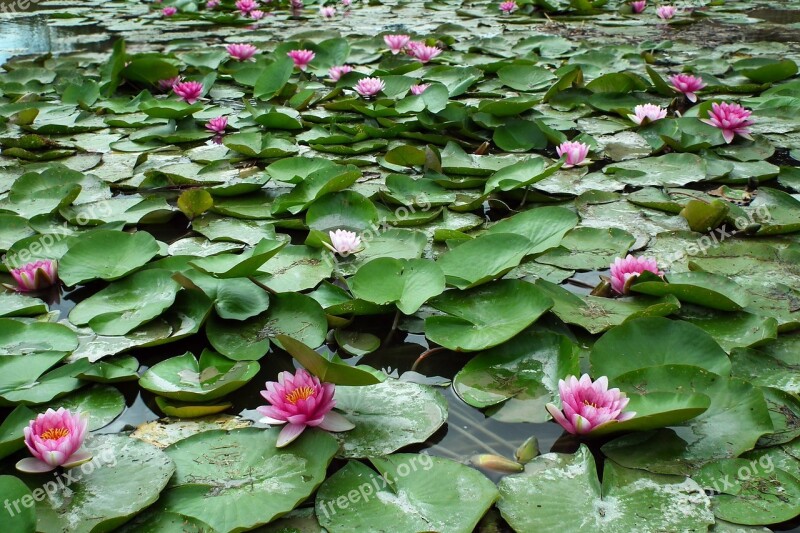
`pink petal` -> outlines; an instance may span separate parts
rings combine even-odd
[[[332,411],[326,414],[322,422],[319,426],[320,428],[328,431],[337,432],[347,431],[353,429],[355,425],[339,413]]]
[[[289,444],[299,437],[306,428],[306,426],[302,424],[287,424],[281,431],[278,438],[276,446],[279,448],[287,446]]]

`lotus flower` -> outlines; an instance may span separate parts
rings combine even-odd
[[[172,90],[175,84],[181,81],[181,76],[177,76],[172,78],[164,79],[158,81],[158,86],[162,91]]]
[[[346,8],[347,8],[351,5],[352,1],[353,0],[341,0],[341,4]]]
[[[58,282],[57,267],[57,262],[50,260],[39,260],[11,270],[10,273],[17,284],[17,287],[5,286],[11,289],[21,292],[25,292],[41,290],[52,286]]]
[[[343,75],[353,71],[353,67],[346,65],[342,65],[340,66],[334,66],[330,68],[328,72],[331,80],[335,82],[339,80]]]
[[[228,119],[226,116],[220,116],[209,120],[205,126],[209,130],[214,132],[220,134],[224,133],[227,127]]]
[[[169,6],[164,8],[163,7],[162,14],[164,17],[169,17],[173,16],[178,12],[177,8],[172,6]]]
[[[295,66],[301,70],[301,71],[305,71],[309,63],[314,59],[315,55],[314,51],[304,50],[292,50],[286,54],[293,60]]]
[[[428,46],[423,44],[419,44],[411,48],[412,54],[418,60],[423,63],[427,63],[428,62],[442,53],[442,51],[440,48],[433,46]]]
[[[656,10],[657,14],[661,19],[666,20],[673,18],[676,13],[677,9],[675,6],[659,6]]]
[[[518,7],[514,0],[508,0],[510,1],[505,1],[501,3],[499,7],[502,12],[506,14],[509,14],[515,11]]]
[[[631,282],[643,272],[648,271],[660,276],[665,274],[659,270],[655,259],[641,257],[637,258],[629,254],[625,259],[620,258],[616,258],[614,262],[610,267],[611,282],[612,290],[619,294],[629,294]]]
[[[336,11],[335,7],[331,6],[324,6],[320,8],[320,15],[324,18],[328,19],[332,18],[336,15]]]
[[[564,413],[551,403],[546,404],[546,408],[553,418],[567,431],[572,434],[582,435],[587,434],[600,427],[609,423],[626,421],[634,417],[636,412],[623,412],[629,401],[625,393],[616,388],[608,390],[608,378],[603,376],[594,381],[585,373],[579,380],[574,376],[568,376],[566,380],[559,380],[559,393]]]
[[[715,103],[712,103],[712,109],[708,111],[710,119],[702,119],[703,122],[721,129],[726,143],[731,143],[736,135],[752,140],[749,127],[753,122],[750,118],[752,112],[735,103],[728,103],[724,102],[720,104]]]
[[[232,58],[238,61],[245,61],[253,57],[258,51],[256,47],[250,44],[231,44],[226,46],[226,48],[231,57]]]
[[[331,244],[324,242],[323,243],[327,248],[343,257],[356,252],[361,248],[361,239],[355,232],[339,229],[335,231],[330,231],[329,234]]]
[[[239,10],[241,14],[247,16],[250,12],[258,8],[258,3],[254,0],[236,0],[235,7]]]
[[[384,41],[389,48],[392,54],[395,55],[403,51],[410,41],[410,36],[406,35],[384,35]]]
[[[359,80],[355,86],[354,89],[357,93],[366,98],[374,96],[383,90],[385,87],[384,81],[377,77],[367,77]]]
[[[296,439],[308,427],[319,427],[324,430],[337,432],[350,430],[355,426],[343,416],[331,410],[336,405],[333,398],[335,387],[332,383],[323,383],[303,369],[299,369],[293,376],[290,372],[280,372],[277,382],[266,382],[266,389],[260,393],[271,405],[258,407],[257,411],[265,416],[259,422],[274,425],[287,424],[280,432],[277,442],[277,447],[284,447]]]
[[[28,473],[42,473],[51,471],[60,466],[67,468],[73,467],[90,460],[92,456],[88,451],[81,449],[87,428],[88,420],[77,413],[73,415],[68,409],[60,408],[56,411],[49,409],[44,413],[38,415],[24,430],[24,441],[33,457],[20,460],[16,465],[17,470]]]
[[[250,12],[250,17],[254,20],[260,20],[266,16],[267,15],[264,11],[258,10],[254,10]]]
[[[705,87],[707,85],[698,77],[687,74],[680,74],[668,77],[676,91],[684,94],[691,102],[697,102],[697,97],[695,93]]]
[[[642,125],[665,118],[667,111],[659,106],[652,104],[644,104],[635,106],[633,115],[628,115],[629,118],[638,125]]]
[[[421,95],[424,91],[430,87],[430,84],[419,84],[417,85],[412,85],[410,88],[410,92],[414,95]]]
[[[219,6],[220,2],[220,0],[208,0],[206,3],[206,8],[209,9],[213,9]]]
[[[631,2],[631,6],[633,13],[641,13],[645,10],[646,6],[646,0],[639,0]]]
[[[203,91],[203,87],[202,83],[194,81],[190,81],[186,82],[182,82],[176,83],[173,87],[174,93],[189,104],[194,104],[200,97]]]
[[[291,9],[296,11],[300,10],[304,8],[304,5],[303,0],[290,0],[290,5]]]
[[[562,168],[568,169],[576,166],[589,164],[591,162],[586,159],[589,151],[589,146],[581,142],[567,141],[560,144],[556,149],[556,151],[559,157],[566,155],[566,161]]]

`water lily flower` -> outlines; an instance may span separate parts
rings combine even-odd
[[[500,4],[499,8],[504,14],[509,14],[515,11],[518,7],[514,0],[508,0],[510,1],[505,1]]]
[[[181,76],[176,76],[176,77],[160,80],[157,83],[159,88],[164,91],[171,90],[175,84],[181,81]]]
[[[430,87],[430,84],[418,84],[416,85],[412,85],[410,88],[410,92],[414,95],[421,95],[427,89]]]
[[[563,408],[563,412],[551,403],[546,404],[546,408],[553,418],[567,431],[572,434],[581,435],[587,434],[600,427],[609,423],[626,421],[634,417],[636,412],[623,412],[629,401],[625,393],[616,388],[608,390],[608,379],[605,375],[593,382],[588,375],[584,374],[579,380],[574,376],[568,376],[566,380],[559,380],[559,393]]]
[[[280,431],[276,447],[284,447],[299,437],[307,427],[318,427],[327,431],[337,432],[349,430],[356,427],[342,415],[332,410],[336,403],[333,398],[335,387],[332,383],[321,383],[319,379],[303,369],[299,369],[294,375],[286,371],[279,374],[277,382],[266,382],[266,389],[260,393],[271,405],[258,407],[257,411],[265,416],[259,422],[274,425],[288,424]]]
[[[392,54],[395,55],[403,51],[411,40],[410,36],[398,34],[399,35],[388,35],[384,36],[384,41],[389,48]]]
[[[189,104],[194,104],[200,97],[203,91],[203,87],[202,83],[194,81],[190,81],[186,82],[179,82],[173,85],[173,92]]]
[[[320,15],[324,18],[328,19],[332,18],[336,15],[336,11],[335,7],[331,6],[324,6],[320,8]]]
[[[343,75],[353,71],[353,67],[348,65],[342,65],[340,66],[334,66],[329,69],[328,73],[331,80],[335,82],[339,80]]]
[[[423,44],[419,44],[411,48],[412,54],[418,60],[423,63],[427,63],[428,62],[442,53],[441,49],[435,46],[428,46]]]
[[[230,44],[225,47],[232,58],[238,61],[245,61],[253,57],[258,51],[256,46],[249,44]]]
[[[673,18],[676,13],[677,9],[675,6],[670,6],[666,5],[664,6],[659,6],[656,10],[657,14],[661,19],[666,20]]]
[[[631,6],[633,13],[641,13],[645,10],[646,6],[646,0],[639,0],[631,2]]]
[[[352,2],[352,0],[341,0],[341,3],[346,9],[347,7],[348,9]]]
[[[173,16],[178,12],[177,8],[172,6],[169,6],[164,8],[163,7],[162,14],[164,17],[169,17]]]
[[[236,0],[235,7],[239,10],[242,15],[246,16],[258,7],[258,3],[254,0]]]
[[[754,123],[750,118],[752,113],[737,103],[730,103],[724,102],[718,105],[716,102],[712,104],[712,109],[708,111],[710,118],[701,120],[703,122],[721,129],[726,143],[731,143],[736,135],[752,140],[749,127]]]
[[[669,79],[672,84],[673,89],[683,94],[692,102],[697,102],[697,97],[696,92],[700,90],[706,86],[702,79],[689,74],[678,74],[669,77]]]
[[[330,244],[323,242],[324,246],[343,257],[356,252],[361,248],[361,239],[355,232],[339,229],[335,231],[329,231]]]
[[[639,125],[643,125],[651,122],[665,118],[667,111],[658,105],[650,104],[636,105],[634,109],[634,114],[629,114],[628,117],[634,122]]]
[[[357,93],[366,98],[372,97],[382,91],[385,87],[384,81],[377,77],[366,77],[368,78],[363,78],[358,81],[354,88]]]
[[[219,6],[220,2],[220,0],[208,0],[206,3],[206,8],[209,9],[213,9]]]
[[[571,141],[565,141],[556,148],[556,151],[559,157],[566,155],[566,161],[562,168],[568,169],[577,166],[589,164],[590,162],[587,158],[589,147],[586,143]]]
[[[214,132],[220,134],[224,133],[227,127],[228,117],[224,116],[220,116],[209,120],[205,126],[209,130]]]
[[[49,409],[44,413],[40,414],[23,429],[25,444],[33,457],[22,459],[15,465],[18,470],[28,473],[42,473],[51,471],[60,466],[70,468],[91,460],[92,454],[82,448],[87,428],[88,420],[78,413],[74,414],[65,408],[60,408],[56,411]]]
[[[264,11],[260,10],[254,10],[250,12],[250,17],[254,20],[260,20],[266,16],[267,15]]]
[[[611,283],[612,290],[618,294],[629,294],[631,283],[643,272],[648,271],[660,276],[665,275],[659,269],[655,259],[643,257],[635,257],[629,254],[625,259],[620,258],[616,258],[610,267]]]
[[[50,260],[39,260],[11,270],[10,273],[17,284],[16,287],[7,286],[8,288],[22,292],[36,291],[51,287],[58,282],[57,267],[57,262]]]
[[[295,66],[301,70],[301,71],[305,71],[309,63],[314,59],[315,55],[314,51],[304,50],[293,50],[287,53],[287,56],[293,60]]]
[[[296,11],[300,10],[304,8],[304,5],[303,0],[290,0],[290,5],[291,9]]]

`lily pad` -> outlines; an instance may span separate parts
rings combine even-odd
[[[131,234],[117,231],[98,230],[79,237],[70,247],[59,263],[59,275],[65,284],[72,286],[96,279],[111,281],[122,278],[140,268],[160,251],[156,241],[149,233],[139,232]]]

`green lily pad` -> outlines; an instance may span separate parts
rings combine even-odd
[[[77,335],[65,325],[45,322],[32,322],[28,323],[14,319],[4,318],[0,320],[0,356],[35,354],[46,352],[70,352],[78,347]]]
[[[118,231],[98,230],[79,236],[59,262],[59,275],[66,285],[72,286],[96,279],[111,281],[122,278],[140,268],[160,251],[156,240],[147,232],[138,232],[131,234]]]
[[[724,311],[737,311],[747,305],[747,296],[745,290],[735,282],[725,277],[705,272],[684,272],[665,275],[665,279],[652,279],[656,276],[641,276],[631,284],[631,290],[635,292],[657,296],[672,294],[682,302],[691,303]]]
[[[390,379],[382,383],[364,386],[337,386],[335,393],[336,407],[356,427],[350,431],[334,434],[341,443],[339,457],[354,458],[385,456],[407,445],[423,442],[436,432],[446,421],[448,409],[446,400],[440,392],[429,386]]]
[[[175,462],[177,469],[169,489],[162,497],[160,508],[167,512],[180,514],[201,521],[219,531],[245,531],[265,524],[296,507],[311,494],[324,479],[326,470],[337,449],[336,440],[325,432],[309,428],[287,448],[275,448],[280,429],[260,430],[253,427],[229,431],[211,430],[194,435],[169,446],[164,450]],[[225,511],[235,509],[234,514]]]
[[[535,458],[525,466],[525,473],[503,477],[498,487],[501,495],[498,505],[502,515],[516,531],[562,531],[621,532],[647,530],[658,531],[705,531],[714,521],[709,500],[698,484],[688,478],[654,474],[622,467],[609,460],[604,464],[602,485],[597,476],[597,469],[593,456],[585,445],[581,445],[577,453],[572,455],[550,453]],[[570,513],[562,512],[565,498],[573,502]]]
[[[423,259],[400,260],[389,258],[377,258],[360,267],[349,283],[355,297],[381,305],[396,303],[399,310],[406,314],[413,314],[428,300],[442,293],[445,288],[445,276],[437,264]]]
[[[501,221],[489,228],[488,234],[505,233],[511,233],[520,235],[530,239],[530,244],[527,250],[527,254],[536,254],[559,245],[565,234],[573,228],[578,222],[578,216],[572,211],[562,207],[553,207],[547,206],[528,210]]]
[[[204,350],[199,361],[190,352],[162,361],[151,367],[143,374],[139,381],[141,387],[163,397],[186,402],[203,402],[219,399],[247,384],[258,373],[260,366],[256,361],[233,361],[209,350]]]
[[[466,292],[455,290],[448,291],[430,301],[430,305],[448,314],[444,316],[431,316],[425,319],[425,334],[430,340],[455,351],[475,351],[487,349],[507,341],[534,322],[553,305],[553,301],[534,285],[520,280],[501,280]]]
[[[384,380],[377,376],[377,371],[360,366],[352,366],[335,357],[330,360],[301,342],[286,335],[278,335],[277,339],[286,351],[301,364],[304,368],[324,382],[346,386],[358,386],[378,384]]]
[[[390,528],[396,531],[436,531],[449,532],[472,531],[497,497],[497,490],[492,482],[481,473],[450,459],[414,454],[395,454],[381,458],[371,458],[371,462],[379,470],[380,474],[360,462],[350,461],[322,485],[316,497],[315,510],[321,526],[332,533],[356,531],[378,531]]]
[[[34,500],[31,490],[18,478],[8,475],[2,475],[0,478],[0,491],[4,496],[7,502],[12,502],[7,509],[12,518],[4,518],[4,526],[8,529],[9,533],[28,533],[36,531],[36,508],[33,504]]]
[[[492,233],[470,240],[460,245],[439,257],[437,263],[445,274],[448,283],[460,289],[466,289],[488,282],[501,276],[519,264],[532,243],[525,237],[511,233]]]

